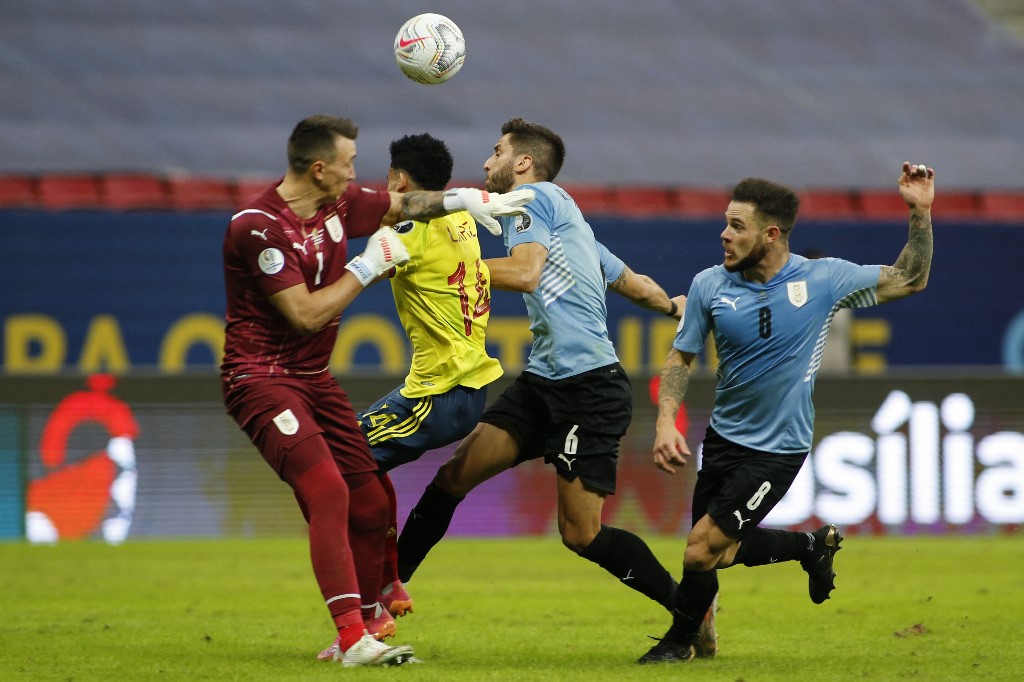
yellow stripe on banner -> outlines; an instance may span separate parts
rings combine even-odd
[[[370,431],[368,435],[368,443],[372,446],[384,441],[405,436],[415,432],[430,413],[432,408],[432,396],[425,396],[419,400],[412,410],[412,414],[403,421],[379,427]]]

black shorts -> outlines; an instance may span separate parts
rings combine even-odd
[[[543,456],[545,462],[553,464],[560,475],[570,481],[579,477],[589,489],[611,494],[615,492],[617,456],[620,441],[630,424],[632,409],[632,394],[629,378],[618,363],[559,380],[551,380],[524,371],[483,414],[480,421],[502,428],[512,434],[519,444],[519,454],[516,464]]]
[[[694,524],[707,513],[729,537],[740,539],[749,530],[759,525],[790,488],[808,454],[774,454],[748,448],[726,440],[709,427],[703,443],[702,460],[693,495],[692,520]]]

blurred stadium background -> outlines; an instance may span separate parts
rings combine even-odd
[[[831,362],[818,381],[818,429],[811,461],[772,522],[810,529],[826,518],[858,533],[1016,533],[1024,515],[1024,214],[1024,3],[1010,0],[758,0],[518,3],[265,0],[160,3],[150,0],[69,0],[10,4],[0,30],[0,231],[8,253],[0,302],[4,338],[0,376],[0,539],[48,542],[78,538],[269,536],[302,534],[303,524],[290,495],[222,411],[216,369],[222,346],[221,239],[233,205],[284,172],[286,138],[295,122],[317,111],[348,116],[360,123],[358,180],[381,187],[391,139],[424,130],[447,140],[456,158],[456,183],[477,185],[502,121],[519,114],[562,133],[569,155],[559,181],[573,192],[601,240],[634,267],[681,294],[697,271],[720,262],[719,232],[730,186],[753,174],[792,185],[804,199],[794,251],[891,264],[906,238],[906,211],[894,188],[900,162],[924,162],[937,169],[936,254],[928,293],[908,301],[856,312],[830,338]],[[609,520],[642,533],[683,534],[688,530],[692,472],[669,480],[648,464],[653,419],[652,384],[675,331],[672,323],[611,300],[611,332],[636,388],[636,416],[622,451],[621,491],[608,505]],[[400,382],[409,353],[387,287],[374,287],[346,313],[332,366],[359,409]],[[456,535],[546,534],[554,528],[553,476],[541,466],[524,466],[483,486],[456,516]],[[390,50],[396,30],[409,15],[437,11],[458,22],[468,39],[467,64],[451,83],[429,88],[404,79]],[[489,344],[511,378],[522,366],[530,339],[520,297],[497,294]],[[716,362],[707,356],[680,421],[696,446],[708,421]],[[402,517],[448,452],[438,452],[395,472]],[[500,242],[482,236],[486,255],[500,255]]]

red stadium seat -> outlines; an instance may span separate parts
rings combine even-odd
[[[257,193],[261,193],[267,189],[267,187],[275,182],[277,178],[264,177],[266,178],[245,178],[239,179],[234,182],[234,204],[235,206],[247,200]]]
[[[0,176],[0,208],[28,208],[37,207],[39,202],[37,182],[34,177],[13,175],[9,176]]]
[[[863,190],[858,193],[858,201],[860,212],[860,217],[869,220],[884,220],[903,219],[909,216],[908,207],[894,187],[893,189]]]
[[[116,210],[145,209],[166,209],[169,205],[169,197],[166,185],[162,178],[148,175],[122,174],[111,174],[100,177],[100,183],[106,206]]]
[[[720,218],[724,220],[724,215],[731,198],[731,190],[725,189],[703,188],[681,188],[675,191],[676,214],[683,217],[694,218]]]
[[[676,213],[675,191],[662,187],[640,186],[620,186],[611,189],[611,197],[617,214],[633,216],[664,216]]]
[[[838,220],[855,219],[858,213],[856,195],[847,190],[837,190],[817,189],[807,191],[800,194],[800,207],[797,220],[804,218]]]
[[[225,179],[185,176],[173,176],[167,179],[171,207],[176,210],[185,211],[210,210],[232,210],[236,205],[233,183]]]
[[[585,217],[592,215],[606,215],[618,213],[616,202],[612,191],[608,187],[589,185],[562,185],[563,189],[572,196]]]
[[[936,194],[933,209],[934,215],[945,220],[959,219],[976,220],[981,217],[980,196],[974,191],[961,191],[940,189]]]
[[[994,221],[1010,221],[1019,222],[1024,220],[1024,192],[999,191],[994,190],[981,193],[979,200],[979,211],[982,218]]]
[[[87,175],[46,175],[40,177],[38,182],[40,204],[43,208],[51,210],[98,209],[104,208],[105,204],[100,183],[98,177]]]

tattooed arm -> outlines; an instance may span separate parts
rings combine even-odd
[[[444,191],[410,191],[404,193],[390,192],[391,200],[391,205],[389,210],[382,220],[383,225],[393,225],[403,220],[417,220],[426,221],[450,213],[444,207],[443,203]]]
[[[910,209],[909,239],[894,265],[883,267],[879,275],[877,287],[877,297],[879,304],[905,297],[925,289],[930,271],[933,249],[932,223],[930,210],[934,197],[934,169],[904,163],[899,183],[900,194]]]
[[[653,449],[654,463],[660,469],[670,474],[675,474],[675,466],[684,466],[691,452],[683,436],[675,427],[676,416],[687,391],[691,364],[695,356],[693,353],[684,353],[672,347],[661,373],[658,394],[658,414],[656,422],[656,435]]]
[[[682,295],[670,298],[661,286],[648,276],[634,273],[627,265],[617,279],[609,284],[609,288],[639,306],[680,319],[686,298]]]

